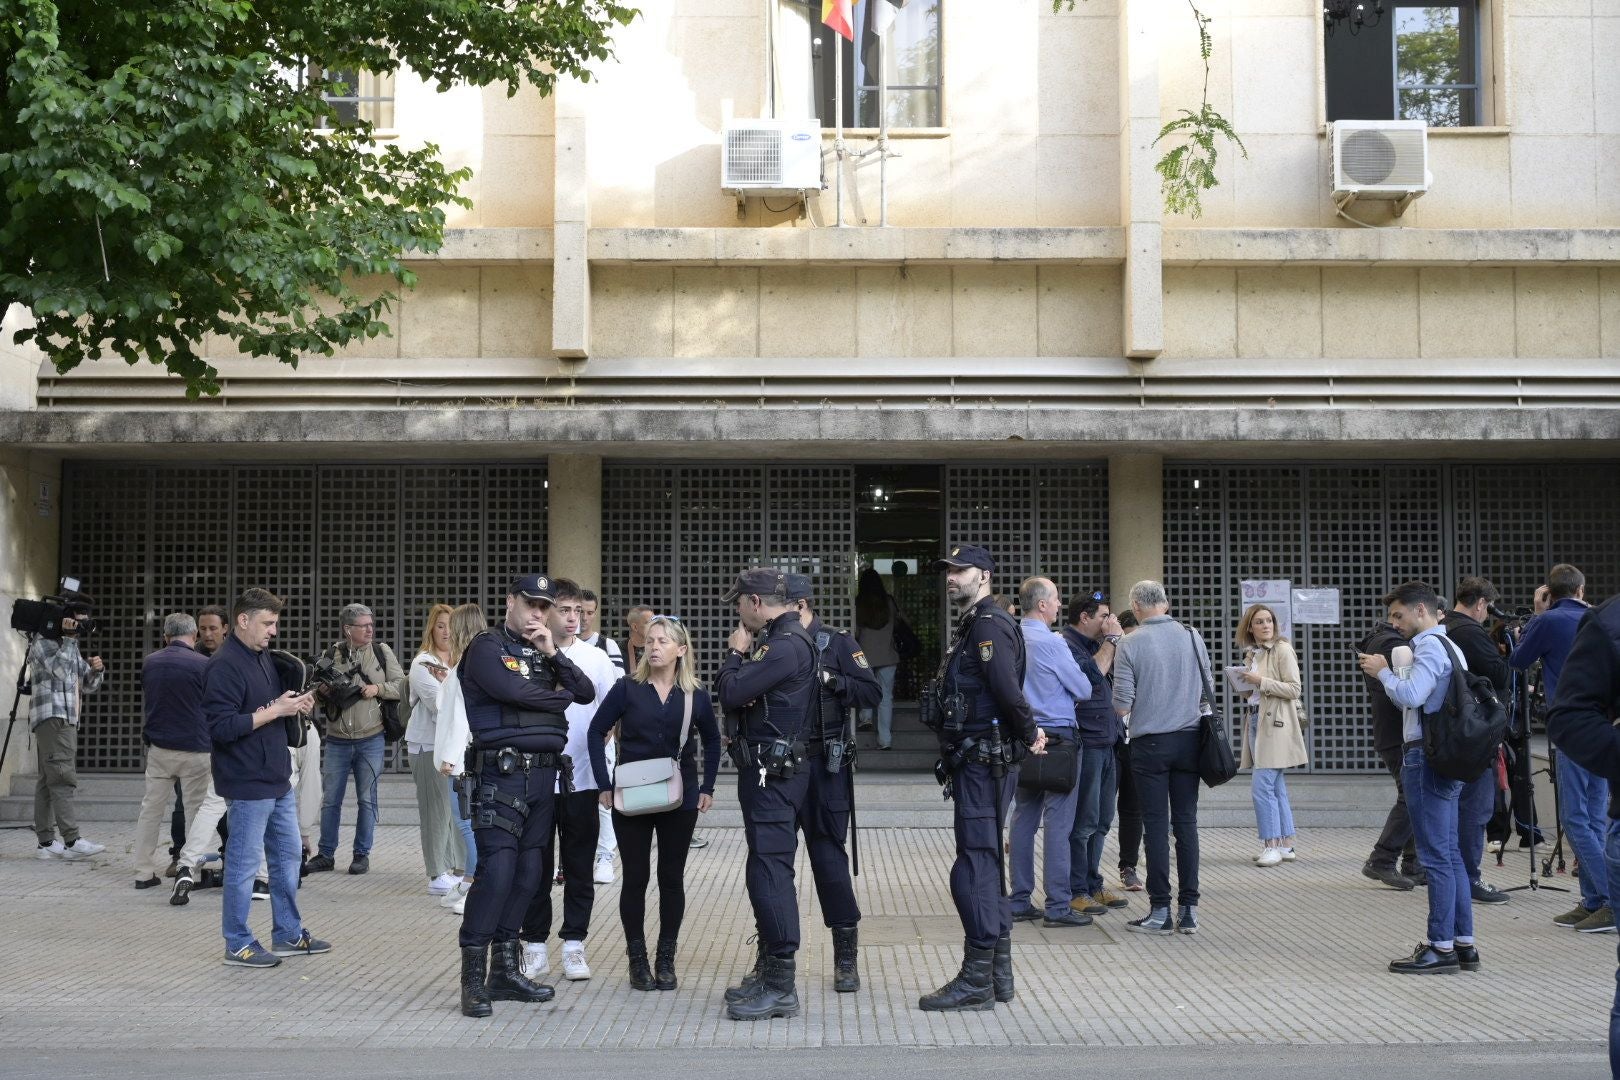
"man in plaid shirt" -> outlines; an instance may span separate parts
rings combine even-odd
[[[99,690],[105,670],[101,656],[83,657],[76,634],[78,623],[72,615],[64,618],[59,638],[37,637],[29,650],[28,665],[31,672],[30,724],[38,754],[38,776],[35,799],[35,822],[39,858],[77,860],[101,853],[105,847],[81,836],[72,804],[77,785],[75,767],[81,695]],[[73,609],[76,615],[88,614],[88,605]]]

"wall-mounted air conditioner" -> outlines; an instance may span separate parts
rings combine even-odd
[[[823,189],[821,128],[817,120],[796,120],[741,119],[728,121],[723,131],[721,188],[739,197],[789,195],[799,197]]]
[[[1333,177],[1333,198],[1341,209],[1359,198],[1396,201],[1395,215],[1399,216],[1412,201],[1427,191],[1432,181],[1428,166],[1425,122],[1420,120],[1343,120],[1330,125]]]

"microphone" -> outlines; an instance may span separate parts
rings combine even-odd
[[[1410,679],[1412,674],[1414,659],[1413,649],[1407,645],[1398,645],[1391,652],[1391,666],[1396,676],[1402,679]]]

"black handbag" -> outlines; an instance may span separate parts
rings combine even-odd
[[[1229,737],[1226,723],[1218,707],[1210,674],[1198,649],[1192,628],[1186,627],[1190,643],[1200,670],[1204,691],[1205,712],[1200,717],[1198,760],[1198,773],[1206,786],[1213,788],[1228,782],[1237,774],[1238,768]]]
[[[1029,793],[1066,793],[1075,789],[1078,780],[1079,758],[1079,743],[1073,740],[1047,732],[1046,753],[1039,755],[1031,754],[1024,759],[1018,770],[1017,788]]]

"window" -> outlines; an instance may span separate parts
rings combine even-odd
[[[333,112],[320,120],[320,128],[334,128],[348,126],[363,121],[377,128],[387,129],[394,127],[394,75],[390,73],[379,74],[357,69],[326,69],[312,62],[300,74],[300,88],[324,79],[329,85],[322,97]]]
[[[780,118],[817,117],[825,128],[834,127],[836,48],[843,53],[843,124],[847,127],[876,128],[880,126],[880,63],[886,84],[882,97],[891,128],[934,128],[942,126],[940,43],[940,14],[943,0],[863,0],[854,7],[858,38],[852,44],[821,22],[821,0],[772,0],[772,114]],[[883,35],[877,34],[872,23],[892,16],[894,21]]]
[[[1480,125],[1487,104],[1482,100],[1479,0],[1436,3],[1417,0],[1386,0],[1386,11],[1380,22],[1351,35],[1345,27],[1325,38],[1328,119],[1423,119],[1430,127],[1463,127]]]

